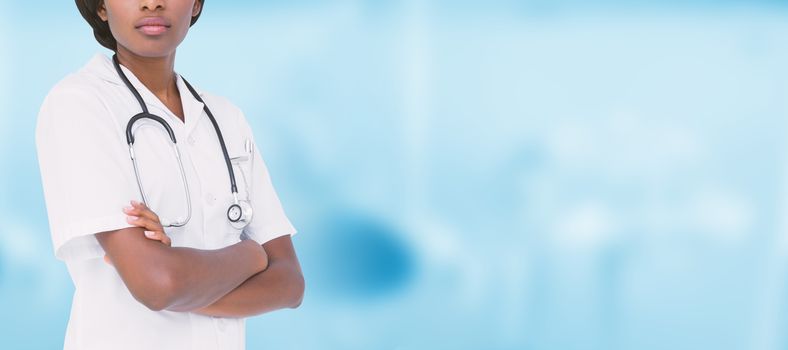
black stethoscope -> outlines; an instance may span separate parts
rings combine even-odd
[[[143,111],[130,119],[126,128],[126,139],[129,146],[129,152],[134,168],[136,180],[144,203],[147,207],[147,199],[140,179],[137,162],[134,153],[134,136],[132,130],[134,123],[141,119],[151,119],[161,124],[166,130],[172,143],[175,155],[180,167],[180,172],[187,203],[187,214],[185,218],[179,218],[171,222],[162,219],[161,226],[170,227],[180,227],[186,225],[190,219],[192,210],[188,186],[174,132],[170,126],[164,119],[149,112],[145,102],[137,90],[130,82],[122,70],[116,53],[113,60],[115,68],[127,87],[134,95]],[[241,230],[248,225],[252,218],[253,210],[249,200],[239,200],[234,171],[225,144],[221,131],[211,111],[193,87],[181,76],[184,83],[196,100],[203,103],[205,111],[213,125],[217,134],[229,175],[233,200],[227,211],[227,217],[233,227]]]

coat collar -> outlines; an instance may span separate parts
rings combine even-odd
[[[125,84],[117,73],[111,58],[101,53],[96,53],[82,70],[85,72],[97,76],[98,78],[111,84],[122,86],[125,88]],[[187,126],[192,125],[201,117],[204,104],[196,99],[186,86],[181,75],[175,72],[177,79],[177,86],[181,96]],[[154,106],[165,111],[170,110],[143,84],[139,80],[129,69],[122,65],[120,67],[131,83],[138,91],[149,107]],[[201,98],[205,99],[205,93],[195,86],[193,86]],[[170,116],[177,119],[174,115]]]

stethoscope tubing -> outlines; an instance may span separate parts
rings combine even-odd
[[[157,122],[163,126],[172,142],[172,146],[178,163],[187,203],[187,217],[183,220],[177,220],[174,222],[163,222],[162,225],[166,227],[180,227],[185,225],[190,221],[192,211],[190,193],[174,131],[164,119],[158,116],[149,113],[147,106],[138,91],[131,83],[123,72],[116,54],[113,57],[113,63],[119,75],[127,87],[132,93],[142,109],[142,112],[132,117],[127,124],[125,135],[127,143],[129,147],[129,154],[132,161],[136,179],[142,197],[143,203],[148,204],[141,180],[138,166],[134,152],[134,145],[135,141],[133,133],[133,126],[138,120],[145,119],[150,119]],[[228,172],[233,200],[233,206],[240,208],[234,170],[226,146],[222,133],[217,122],[210,109],[192,86],[181,76],[184,83],[195,99],[202,103],[205,111],[209,118],[217,135]],[[236,222],[231,219],[231,222]]]

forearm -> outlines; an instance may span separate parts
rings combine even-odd
[[[272,260],[267,269],[254,275],[239,286],[213,303],[208,306],[193,310],[192,312],[213,316],[224,317],[248,317],[258,315],[280,309],[297,307],[301,303],[304,289],[304,281],[296,267],[285,261],[278,261]]]
[[[244,241],[218,250],[204,250],[182,247],[174,247],[170,248],[164,259],[172,280],[170,293],[166,309],[172,311],[185,311],[211,304],[237,287],[250,277],[266,268],[267,262],[263,248],[253,241]]]

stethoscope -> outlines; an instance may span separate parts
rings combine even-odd
[[[161,124],[166,130],[172,143],[173,150],[178,163],[182,182],[187,204],[187,214],[184,220],[180,218],[170,222],[160,218],[163,227],[181,227],[187,224],[191,217],[192,209],[188,186],[175,135],[171,127],[164,119],[149,112],[143,99],[137,90],[130,82],[122,70],[116,54],[114,54],[113,61],[115,68],[127,87],[134,95],[143,111],[130,119],[126,128],[126,139],[129,146],[129,154],[133,164],[136,179],[143,202],[147,206],[147,199],[140,178],[137,162],[134,153],[134,136],[132,130],[134,123],[141,119],[151,119]],[[221,131],[211,111],[193,87],[181,76],[184,83],[196,100],[203,103],[205,111],[212,123],[217,134],[229,175],[233,200],[227,211],[227,217],[233,227],[237,229],[242,229],[248,225],[252,218],[253,210],[249,200],[239,200],[234,171]],[[250,151],[249,144],[246,151]]]

